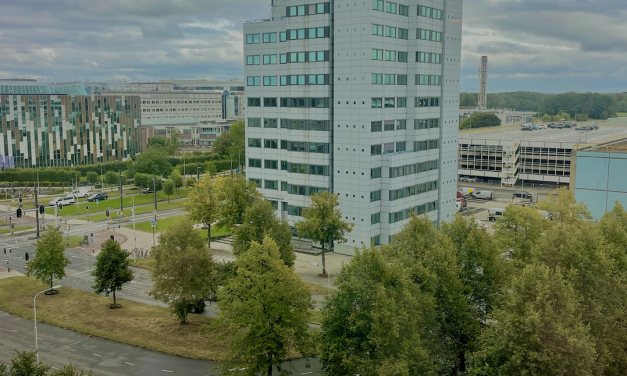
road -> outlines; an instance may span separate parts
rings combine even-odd
[[[131,376],[150,375],[216,375],[215,368],[219,363],[167,355],[137,347],[106,340],[101,338],[88,336],[42,323],[38,323],[38,339],[40,360],[54,367],[59,368],[70,361],[79,368],[85,370],[93,369],[93,376],[100,376],[127,375]],[[15,354],[12,349],[34,351],[34,326],[32,321],[23,319],[0,311],[0,364],[10,364],[10,360]],[[283,364],[285,368],[292,371],[292,375],[321,375],[319,363],[314,359],[310,360],[311,368],[306,368],[306,362],[303,358]]]

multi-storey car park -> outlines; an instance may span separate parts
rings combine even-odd
[[[461,37],[462,0],[338,1],[274,0],[270,18],[244,23],[244,42],[246,93],[247,178],[256,182],[261,193],[274,203],[281,216],[292,224],[302,218],[302,210],[310,204],[309,194],[326,191],[338,194],[343,219],[356,225],[344,244],[335,244],[335,252],[353,254],[356,246],[388,244],[407,220],[410,211],[426,215],[435,222],[452,220],[455,212]]]
[[[476,177],[485,180],[501,181],[501,185],[513,185],[523,181],[569,185],[574,172],[572,165],[573,150],[584,148],[588,145],[604,144],[627,138],[627,127],[623,126],[601,125],[598,130],[581,131],[573,128],[555,129],[543,129],[531,131],[523,131],[517,126],[460,132],[459,137],[458,172],[460,176]]]

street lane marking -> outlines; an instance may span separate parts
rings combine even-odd
[[[63,345],[63,347],[68,348],[68,349],[72,347],[70,347],[65,345]]]
[[[38,340],[44,340],[42,338],[38,338]]]
[[[17,333],[17,331],[13,330],[9,330],[12,332]]]
[[[95,357],[96,356],[100,357],[101,355],[100,354],[92,353]]]
[[[161,370],[164,372],[171,373],[174,371],[166,370]]]
[[[301,375],[313,374],[311,373],[313,372],[308,372],[304,373],[301,373]]]
[[[51,368],[58,370],[60,369],[52,366]]]
[[[135,365],[133,363],[125,362],[123,363],[130,365]]]

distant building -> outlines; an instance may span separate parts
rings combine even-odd
[[[181,134],[179,138],[179,142],[182,147],[199,147],[206,148],[212,146],[218,135],[222,133],[230,131],[231,123],[224,120],[220,120],[212,122],[201,122],[193,117],[168,119],[152,119],[142,121],[142,126],[146,128],[153,128],[150,137],[159,136],[170,137],[171,133],[174,129],[178,130]]]
[[[475,108],[471,109],[467,108],[460,108],[460,122],[464,121],[474,113],[478,112],[483,113],[491,113],[497,116],[501,121],[501,126],[514,125],[531,124],[533,123],[533,119],[536,114],[535,112],[527,111],[520,111],[499,109],[485,110],[480,110]]]
[[[174,90],[198,90],[209,91],[218,90],[222,91],[226,90],[232,92],[244,92],[245,88],[245,84],[244,80],[239,80],[235,79],[230,81],[221,81],[199,80],[189,80],[169,79],[164,80],[160,80],[159,83],[169,83],[174,85]]]

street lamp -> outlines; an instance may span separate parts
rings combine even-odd
[[[330,273],[326,267],[324,266],[322,266],[315,262],[311,262],[311,265],[321,267],[323,270],[324,273],[326,271],[328,279],[328,291],[326,292],[330,292]]]
[[[39,294],[44,293],[51,290],[57,289],[61,287],[61,285],[57,285],[42,291],[36,294],[34,298],[34,329],[35,333],[36,353],[36,361],[37,365],[39,363],[38,352],[38,338],[37,331],[36,310],[36,299]]]

